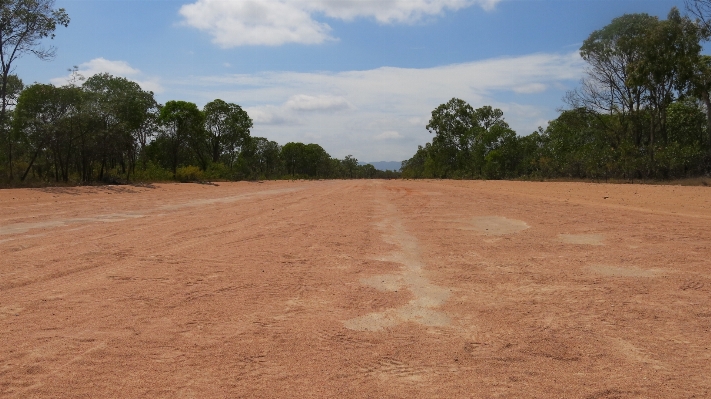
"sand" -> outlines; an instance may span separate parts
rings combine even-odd
[[[0,398],[247,398],[320,397],[357,398],[695,398],[711,397],[711,188],[695,187],[569,183],[452,181],[348,181],[187,184],[0,190]]]

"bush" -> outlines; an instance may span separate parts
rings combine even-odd
[[[149,181],[153,182],[158,181],[167,181],[172,180],[172,173],[168,170],[161,167],[149,161],[146,165],[146,167],[141,169],[137,168],[132,176],[132,180],[139,181]]]
[[[232,173],[226,165],[222,163],[211,163],[208,167],[204,174],[205,178],[212,180],[228,180],[232,179]]]
[[[176,180],[183,182],[190,182],[201,181],[204,179],[204,175],[202,171],[196,166],[187,166],[176,169]]]

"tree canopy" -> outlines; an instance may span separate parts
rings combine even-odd
[[[9,130],[7,110],[17,97],[22,85],[20,80],[12,74],[16,60],[29,53],[43,60],[52,59],[56,50],[52,47],[42,47],[42,41],[47,38],[53,39],[57,26],[68,26],[70,19],[63,8],[54,9],[55,0],[5,0],[0,3],[0,139],[5,149],[2,153],[7,160],[8,178],[13,179],[13,144]]]
[[[547,128],[522,137],[516,135],[504,121],[502,111],[488,106],[475,109],[462,100],[456,98],[435,108],[427,128],[434,136],[432,142],[420,147],[412,158],[403,163],[403,175],[410,177],[504,178],[524,176],[594,178],[669,178],[696,175],[708,172],[711,168],[711,58],[701,54],[701,43],[709,38],[709,31],[703,22],[681,15],[678,9],[672,8],[665,20],[645,14],[626,14],[614,19],[606,26],[591,33],[580,49],[581,56],[588,64],[580,86],[565,97],[570,109],[563,110],[558,118],[550,122]]]

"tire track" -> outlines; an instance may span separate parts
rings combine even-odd
[[[361,283],[382,291],[397,291],[402,288],[406,289],[415,297],[403,306],[396,308],[391,308],[381,312],[375,312],[344,321],[345,327],[352,330],[365,331],[378,331],[407,322],[414,322],[425,326],[436,327],[444,327],[450,325],[450,319],[448,315],[437,309],[447,301],[451,293],[449,288],[437,286],[431,283],[425,275],[425,264],[421,259],[417,239],[408,233],[398,215],[397,208],[384,198],[379,201],[383,207],[383,219],[378,225],[386,242],[396,245],[399,249],[379,260],[402,264],[400,273],[369,277],[361,280]]]

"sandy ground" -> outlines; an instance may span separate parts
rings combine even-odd
[[[0,398],[228,398],[284,397],[423,398],[711,398],[711,188],[545,182],[387,181],[341,181],[196,184],[52,189],[0,190]]]

